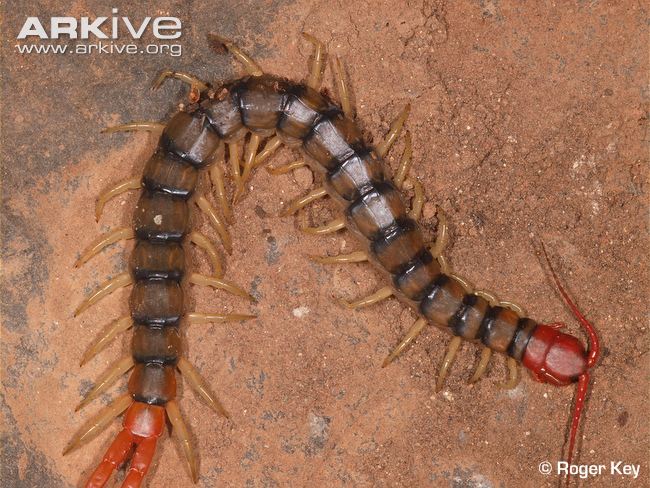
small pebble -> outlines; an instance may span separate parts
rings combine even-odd
[[[428,220],[434,217],[436,213],[436,206],[434,203],[430,202],[426,202],[423,207],[422,215],[424,219]]]
[[[294,171],[293,175],[296,182],[299,187],[304,190],[308,189],[312,186],[314,179],[313,175],[310,169],[306,167],[302,167],[295,170]]]
[[[308,314],[309,314],[310,310],[309,308],[305,306],[301,306],[294,309],[292,311],[293,316],[297,318],[302,318]]]

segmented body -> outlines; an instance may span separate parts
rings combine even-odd
[[[217,90],[215,95],[192,108],[192,113],[205,115],[210,125],[203,129],[207,134],[211,129],[226,141],[238,140],[246,130],[267,135],[275,133],[287,144],[301,149],[313,171],[322,175],[328,194],[339,203],[345,215],[347,228],[353,232],[366,249],[369,256],[388,277],[397,295],[431,323],[469,341],[479,341],[493,350],[530,365],[545,360],[548,350],[539,352],[548,342],[535,341],[541,326],[534,320],[520,316],[512,309],[491,305],[484,297],[468,293],[457,279],[441,272],[440,266],[425,244],[420,225],[408,216],[404,197],[387,176],[385,163],[365,141],[355,122],[345,116],[340,108],[325,95],[306,86],[268,75],[245,78]],[[562,333],[577,345],[571,357],[558,358],[558,368],[567,370],[559,380],[566,382],[575,381],[575,373],[584,363],[584,351],[578,340]],[[525,355],[532,340],[536,345],[534,357]]]
[[[175,367],[180,355],[180,322],[183,315],[183,288],[181,284],[186,272],[183,244],[189,231],[189,199],[194,193],[199,169],[207,163],[207,159],[220,142],[217,137],[201,141],[202,149],[190,154],[179,153],[174,147],[176,131],[182,130],[178,123],[169,127],[160,141],[158,149],[146,164],[142,178],[143,189],[134,212],[133,227],[136,241],[130,262],[134,283],[129,303],[131,315],[134,323],[132,354],[135,366],[129,382],[129,391],[135,401],[153,405],[164,405],[176,396]],[[201,123],[200,119],[192,118],[186,124]]]

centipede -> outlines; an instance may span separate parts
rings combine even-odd
[[[381,364],[385,368],[411,347],[429,323],[451,336],[434,388],[441,390],[463,341],[483,348],[470,384],[482,378],[494,353],[505,356],[508,373],[504,388],[514,388],[519,381],[518,367],[527,368],[535,381],[556,386],[577,385],[566,443],[566,458],[569,464],[575,455],[577,434],[590,385],[590,371],[599,359],[600,343],[595,328],[572,300],[554,269],[543,242],[540,250],[557,290],[587,336],[587,347],[576,337],[564,331],[565,323],[535,321],[515,302],[499,300],[494,293],[475,289],[468,280],[454,273],[443,254],[448,234],[445,214],[439,211],[435,241],[427,243],[419,221],[426,195],[421,182],[409,175],[413,157],[409,131],[404,134],[404,149],[393,176],[384,158],[405,129],[409,105],[392,121],[388,133],[375,144],[366,136],[357,121],[342,60],[334,56],[331,65],[338,101],[322,86],[327,54],[325,44],[308,33],[302,35],[313,47],[307,77],[299,83],[264,72],[258,63],[232,41],[211,33],[207,40],[218,53],[230,53],[244,67],[245,77],[213,85],[185,72],[163,71],[154,83],[154,89],[170,78],[189,84],[189,101],[166,122],[134,122],[108,128],[107,132],[143,130],[160,133],[157,148],[140,177],[122,181],[102,194],[95,205],[98,220],[106,201],[128,190],[141,191],[130,228],[121,228],[100,237],[81,254],[75,266],[80,266],[109,245],[125,239],[136,239],[128,270],[103,284],[78,307],[75,316],[118,288],[133,285],[129,303],[130,315],[115,321],[88,349],[81,362],[86,363],[120,333],[133,327],[131,356],[117,362],[99,380],[77,408],[85,406],[132,368],[127,392],[86,423],[67,445],[65,454],[87,443],[124,411],[123,428],[86,484],[86,488],[101,488],[133,452],[123,487],[139,487],[150,465],[167,418],[181,442],[193,483],[199,476],[196,456],[176,400],[176,371],[218,414],[228,414],[196,370],[180,353],[180,324],[248,320],[251,314],[187,313],[182,305],[185,284],[209,286],[251,299],[247,292],[223,278],[222,257],[209,238],[189,228],[191,201],[206,215],[219,236],[226,254],[233,250],[227,224],[233,221],[233,207],[245,196],[247,180],[283,145],[299,152],[302,158],[292,163],[267,169],[272,175],[284,174],[306,165],[321,185],[283,207],[282,216],[295,215],[317,200],[328,197],[336,204],[341,216],[323,225],[301,227],[306,234],[323,235],[348,230],[361,248],[349,254],[310,257],[323,265],[370,262],[387,284],[368,296],[341,305],[356,310],[395,296],[419,316]],[[215,274],[187,273],[183,249],[188,240],[207,253]],[[209,179],[217,206],[195,191],[199,178]]]

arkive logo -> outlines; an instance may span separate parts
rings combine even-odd
[[[117,16],[118,8],[112,8],[112,17],[103,16],[92,19],[88,17],[51,17],[48,22],[42,22],[39,17],[28,17],[22,27],[16,39],[32,40],[37,38],[44,39],[58,39],[62,38],[75,39],[118,39],[123,36],[127,35],[134,39],[140,39],[149,29],[155,38],[163,40],[178,39],[182,33],[182,25],[179,17],[163,16],[153,18],[148,16],[140,20],[133,21],[126,16]]]

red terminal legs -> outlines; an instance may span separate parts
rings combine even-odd
[[[152,405],[140,402],[133,402],[124,416],[123,424],[124,428],[118,435],[108,449],[97,469],[93,472],[84,488],[100,488],[104,486],[114,470],[124,463],[130,452],[135,448],[126,477],[123,482],[122,488],[135,488],[139,487],[149,467],[155,452],[158,437],[162,434],[165,424],[165,407]]]

